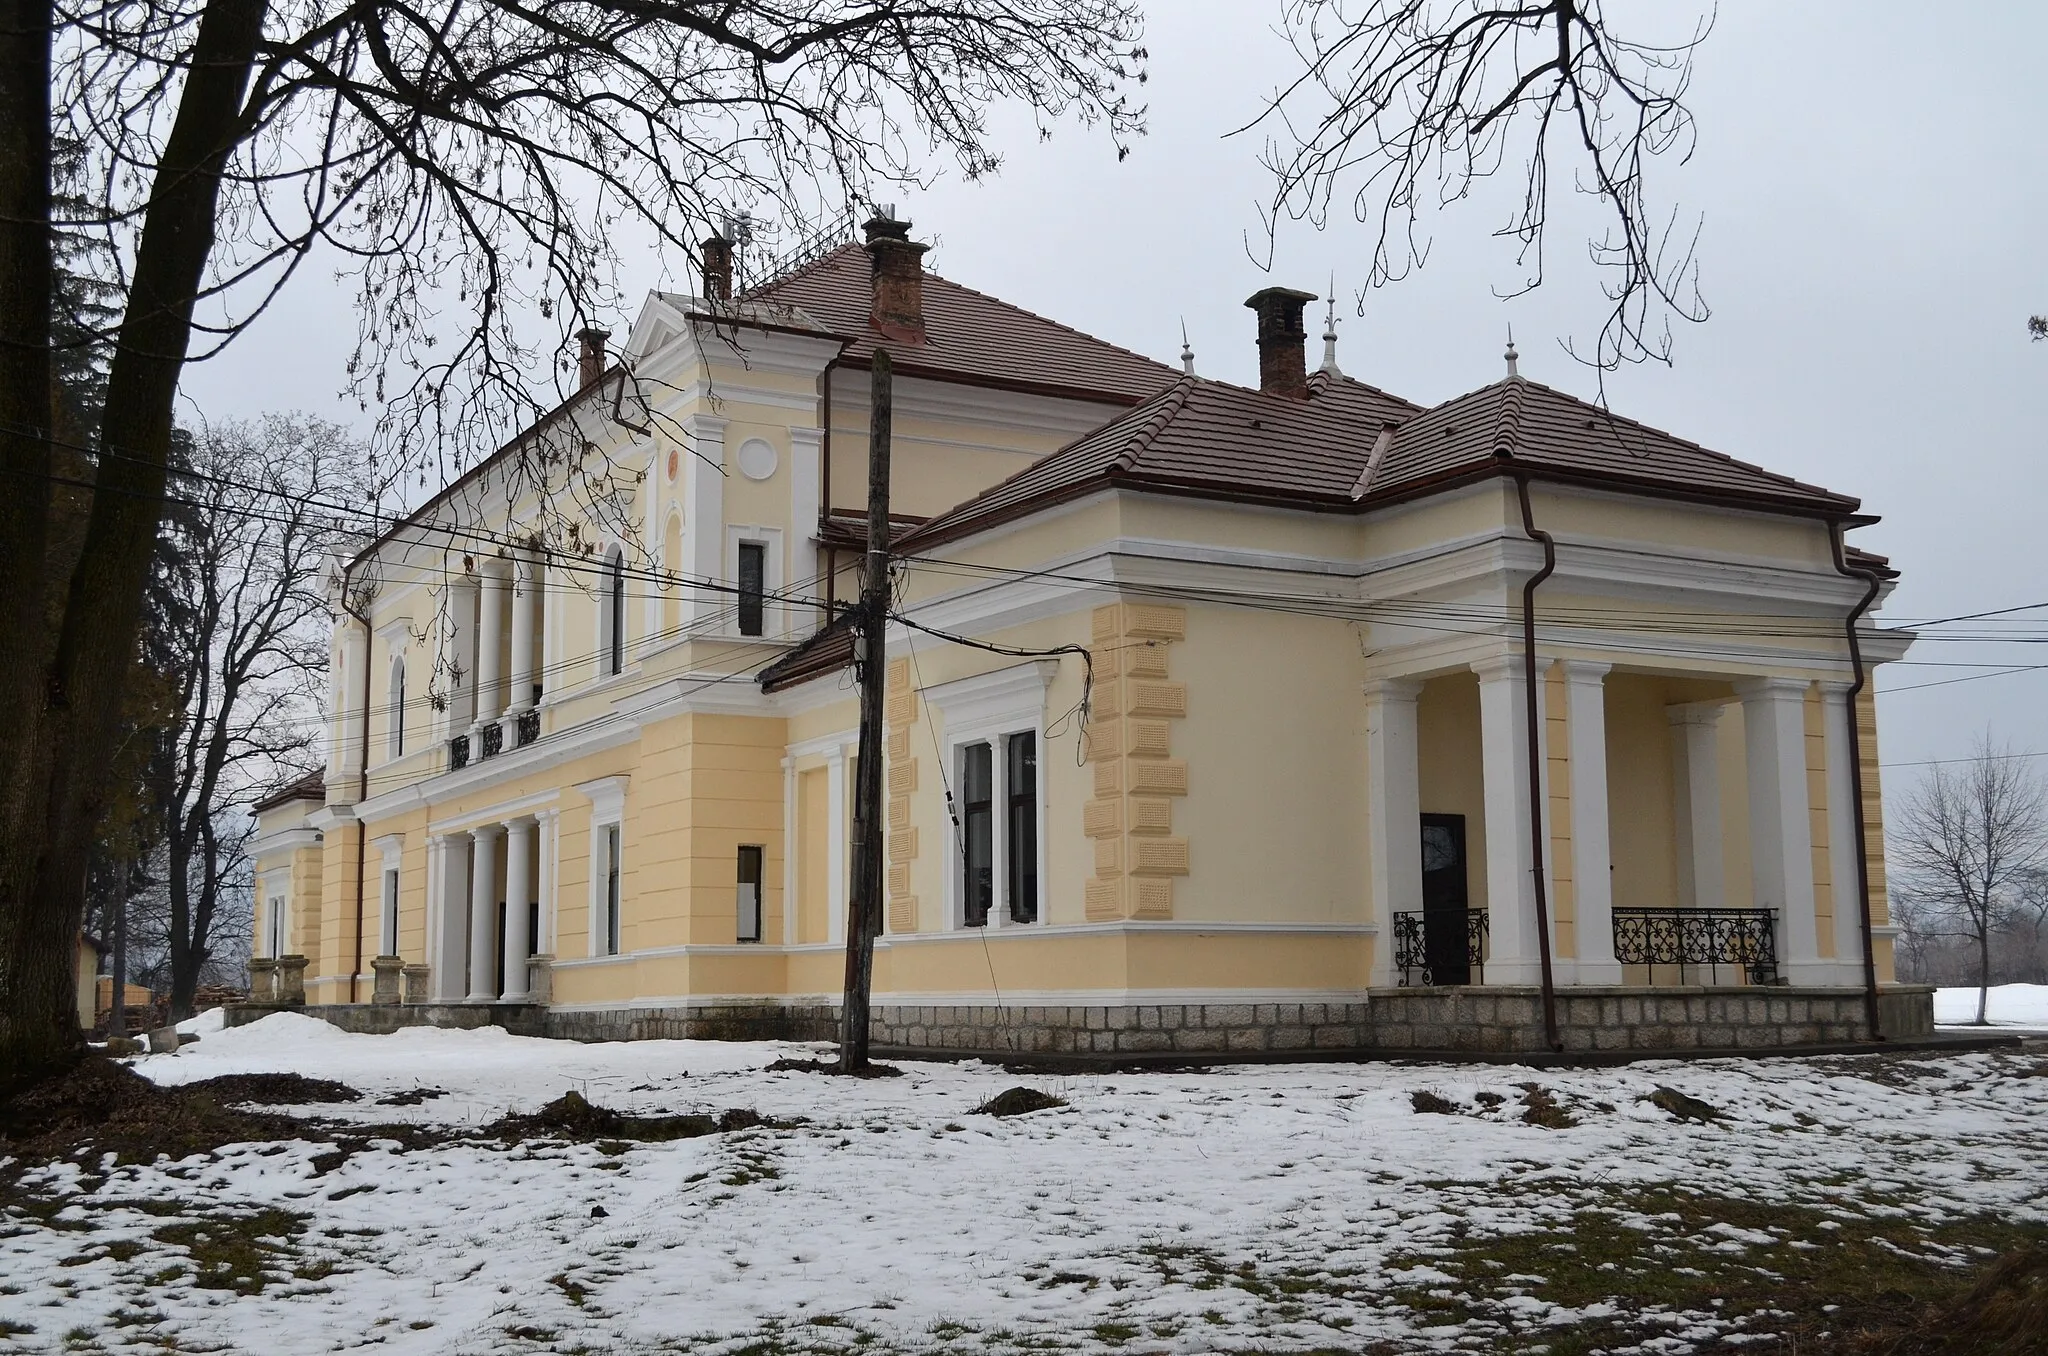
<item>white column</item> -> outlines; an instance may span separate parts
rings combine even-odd
[[[1676,833],[1675,852],[1680,906],[1692,908],[1719,908],[1725,905],[1724,848],[1719,767],[1719,725],[1724,707],[1721,703],[1705,702],[1669,706],[1666,711],[1671,732]]]
[[[821,565],[815,541],[821,512],[823,429],[814,428],[790,428],[791,533],[785,583],[788,592],[799,596],[822,597],[825,589],[816,577]],[[791,629],[801,637],[826,621],[822,609],[790,606]]]
[[[1609,664],[1572,660],[1564,663],[1567,697],[1573,877],[1576,922],[1577,982],[1584,984],[1619,984],[1623,975],[1613,952],[1612,887],[1604,684]]]
[[[528,956],[532,953],[529,910],[534,898],[531,850],[533,842],[534,820],[520,817],[503,824],[506,841],[505,933],[503,956],[502,1001],[510,1003],[528,1001],[530,993]]]
[[[1414,680],[1389,678],[1370,681],[1365,686],[1367,735],[1370,917],[1377,929],[1370,985],[1385,988],[1396,983],[1394,913],[1423,907],[1420,841],[1418,698],[1423,684]]]
[[[1531,838],[1530,756],[1523,662],[1519,655],[1503,654],[1472,664],[1480,680],[1480,692],[1489,952],[1483,976],[1489,984],[1531,984],[1541,981],[1540,942],[1536,927],[1534,873]]]
[[[684,454],[684,561],[679,568],[685,579],[682,612],[686,627],[712,624],[731,604],[731,596],[716,590],[690,587],[690,579],[720,580],[724,573],[724,519],[723,504],[726,419],[700,413],[685,420],[687,439]]]
[[[336,675],[333,708],[338,714],[333,726],[335,744],[328,764],[339,774],[328,777],[330,802],[349,803],[355,801],[365,750],[364,731],[368,713],[361,704],[369,658],[369,638],[362,624],[345,614],[335,624],[335,643],[340,662],[335,668]]]
[[[480,566],[478,645],[476,672],[475,714],[472,729],[473,736],[503,713],[503,689],[500,657],[505,609],[506,578],[502,561],[485,559]],[[472,748],[472,759],[481,751]]]
[[[851,829],[847,816],[850,800],[848,784],[849,746],[842,744],[832,749],[828,756],[828,814],[830,829],[828,836],[827,871],[828,941],[843,941],[848,902],[848,845]]]
[[[429,931],[426,961],[430,968],[429,987],[432,998],[441,1002],[461,1002],[467,994],[466,947],[471,852],[466,834],[437,834],[429,837]]]
[[[468,729],[474,715],[476,594],[474,583],[460,578],[448,581],[441,589],[436,629],[435,671],[431,678],[432,690],[446,697],[435,717],[435,739],[445,742]]]
[[[468,1002],[491,1002],[497,999],[497,953],[496,942],[497,882],[495,852],[501,830],[499,825],[482,825],[471,831],[470,900],[468,938]]]
[[[535,646],[540,597],[536,564],[529,554],[522,551],[514,556],[512,565],[510,694],[507,709],[514,717],[534,707],[533,687],[535,679]]]
[[[572,582],[569,574],[544,555],[538,562],[536,573],[540,612],[541,654],[539,680],[543,689],[540,705],[547,706],[558,700],[561,692],[573,682],[585,681],[585,674],[576,674],[573,679],[566,666],[567,657],[561,604]],[[592,590],[592,596],[601,600],[604,592],[600,588]]]
[[[1824,982],[1817,953],[1805,731],[1805,698],[1809,683],[1797,679],[1757,678],[1737,684],[1744,711],[1754,905],[1777,910],[1780,973],[1794,983]]]
[[[1854,819],[1861,809],[1855,803],[1851,771],[1852,749],[1847,723],[1849,719],[1848,683],[1824,682],[1822,686],[1830,869],[1834,916],[1835,983],[1861,984],[1863,956],[1862,917]]]

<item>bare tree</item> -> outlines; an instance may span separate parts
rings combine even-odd
[[[1587,242],[1591,261],[1602,274],[1610,311],[1589,352],[1565,341],[1572,355],[1606,370],[1625,362],[1671,359],[1671,317],[1698,323],[1709,314],[1697,287],[1697,226],[1658,206],[1648,184],[1652,160],[1689,158],[1695,139],[1694,116],[1685,104],[1694,53],[1711,24],[1698,16],[1670,40],[1631,36],[1606,17],[1601,0],[1287,0],[1285,24],[1304,69],[1273,97],[1259,123],[1270,129],[1264,159],[1278,180],[1267,213],[1268,239],[1283,219],[1305,219],[1322,229],[1336,210],[1347,210],[1374,235],[1367,287],[1398,280],[1425,262],[1430,240],[1421,215],[1469,198],[1497,174],[1519,175],[1518,197],[1496,234],[1514,242],[1520,278],[1505,296],[1539,287],[1546,274],[1546,239],[1560,182],[1596,201],[1607,225]],[[1639,10],[1630,19],[1639,28],[1656,21]]]
[[[999,166],[986,119],[995,104],[1022,104],[1044,125],[1064,114],[1102,126],[1119,145],[1143,128],[1126,86],[1143,77],[1134,0],[427,0],[0,0],[0,288],[0,571],[8,582],[0,618],[0,1094],[62,1067],[80,1051],[67,957],[82,913],[82,884],[164,497],[174,398],[186,360],[218,351],[315,257],[352,266],[360,287],[361,336],[349,377],[378,411],[383,464],[426,472],[430,452],[459,463],[538,411],[532,370],[617,305],[617,248],[627,228],[683,257],[729,212],[795,232],[947,159],[971,177]],[[52,424],[52,144],[77,144],[95,213],[66,212],[71,230],[97,224],[116,246],[123,311],[111,335],[90,513],[75,566],[52,569],[48,544],[64,437]]]
[[[1973,757],[1957,771],[1937,762],[1906,801],[1897,821],[1895,846],[1906,892],[1916,900],[1924,915],[1974,944],[1979,995],[1977,1024],[1986,1023],[1994,936],[2011,918],[2019,890],[2048,852],[2048,791],[2023,758],[1993,744],[1988,735],[1979,740]]]

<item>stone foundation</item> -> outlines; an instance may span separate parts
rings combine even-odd
[[[1359,1001],[1308,1003],[1139,1004],[1090,1006],[917,1005],[883,1002],[874,1009],[872,1044],[896,1057],[959,1056],[1088,1064],[1199,1062],[1220,1059],[1299,1059],[1448,1054],[1489,1055],[1546,1054],[1540,988],[1494,987],[1373,989]],[[1557,991],[1557,1017],[1566,1053],[1599,1057],[1848,1045],[1869,1040],[1862,991],[1787,987],[1717,988],[1574,987]],[[517,1034],[583,1041],[666,1039],[833,1041],[838,1037],[839,1006],[761,1001],[571,1012],[532,1004],[323,1005],[299,1009],[352,1032],[385,1033],[405,1026],[500,1027]],[[1933,1035],[1931,987],[1893,986],[1880,994],[1880,1021],[1891,1039]],[[228,1008],[225,1023],[236,1027],[283,1009],[282,1005],[249,1003]]]

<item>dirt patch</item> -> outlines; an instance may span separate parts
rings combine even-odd
[[[236,1103],[274,1105],[351,1102],[361,1099],[360,1092],[338,1081],[306,1077],[296,1072],[224,1075],[183,1085],[184,1092],[209,1095],[222,1104]]]
[[[1016,1116],[1069,1105],[1066,1100],[1038,1090],[1020,1086],[1008,1090],[990,1099],[974,1109],[973,1114],[984,1114],[997,1117]]]
[[[83,1149],[115,1153],[121,1162],[150,1162],[160,1153],[176,1158],[209,1151],[231,1143],[307,1137],[305,1125],[287,1116],[242,1111],[223,1106],[214,1096],[186,1088],[162,1087],[100,1055],[88,1055],[73,1067],[0,1104],[0,1156],[13,1155],[26,1164],[68,1157]]]
[[[513,1141],[552,1138],[584,1142],[607,1141],[662,1142],[759,1127],[787,1128],[794,1123],[773,1121],[747,1109],[731,1109],[716,1117],[704,1113],[666,1116],[636,1116],[597,1106],[573,1090],[531,1114],[505,1117],[483,1128],[482,1135]]]
[[[1521,1117],[1523,1122],[1549,1129],[1565,1129],[1577,1126],[1579,1122],[1560,1104],[1548,1089],[1534,1082],[1521,1084],[1525,1109]]]
[[[377,1100],[377,1105],[388,1106],[418,1106],[428,1101],[445,1097],[449,1095],[444,1089],[420,1087],[397,1092]]]
[[[809,1060],[787,1058],[776,1061],[765,1067],[768,1072],[801,1072],[860,1078],[884,1078],[901,1076],[902,1071],[894,1066],[872,1063],[861,1069],[849,1072],[841,1070],[836,1062],[831,1060]]]
[[[1460,1109],[1457,1103],[1428,1090],[1415,1090],[1410,1098],[1412,1109],[1419,1114],[1458,1114]]]

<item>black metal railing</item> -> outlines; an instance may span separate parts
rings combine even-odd
[[[519,713],[516,719],[516,747],[524,747],[533,743],[540,737],[540,713],[536,708]]]
[[[1675,967],[1682,973],[1688,968],[1708,970],[1707,982],[1717,981],[1719,967],[1738,968],[1751,984],[1773,984],[1778,978],[1774,909],[1653,908],[1616,906],[1612,909],[1615,957],[1621,964],[1651,967],[1651,982],[1655,984],[1657,967]]]
[[[494,720],[481,727],[481,747],[478,757],[486,759],[492,757],[503,751],[503,725]]]
[[[450,741],[450,770],[458,770],[465,768],[470,763],[471,745],[469,737],[465,734],[454,736]]]
[[[1402,987],[1483,983],[1483,966],[1488,934],[1488,916],[1485,910],[1449,908],[1395,913],[1393,917],[1396,967]]]

